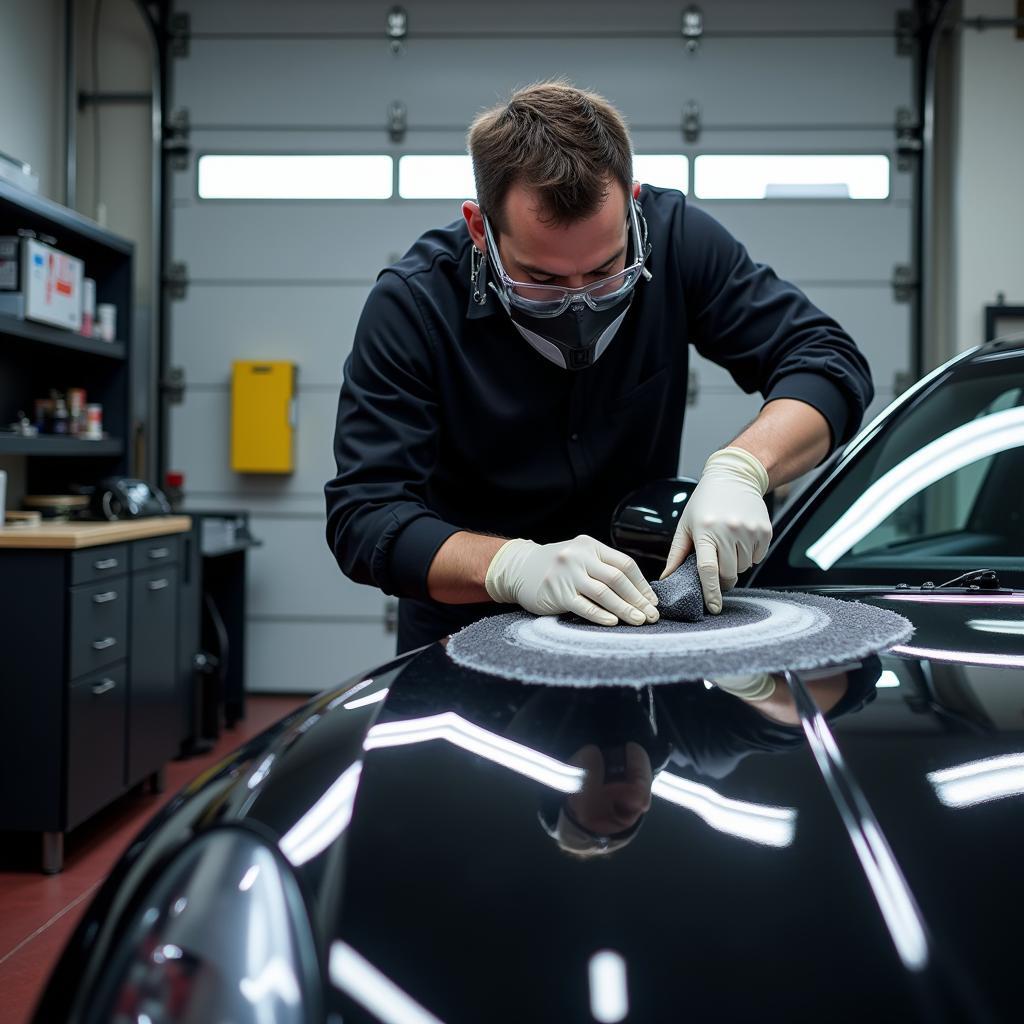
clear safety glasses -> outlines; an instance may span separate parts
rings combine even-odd
[[[642,216],[638,217],[637,204],[630,200],[627,221],[630,229],[634,262],[620,272],[579,288],[568,288],[550,285],[520,282],[511,278],[504,269],[489,221],[485,214],[484,223],[490,260],[502,283],[509,302],[518,308],[537,317],[554,317],[565,311],[573,302],[581,300],[595,311],[605,310],[615,305],[631,292],[642,274],[649,278],[644,266],[651,249],[647,241],[645,222],[641,233]]]

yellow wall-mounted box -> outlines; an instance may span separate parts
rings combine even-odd
[[[232,376],[232,416],[231,467],[233,471],[243,473],[291,473],[294,469],[295,397],[296,365],[289,361],[253,361],[234,361]]]

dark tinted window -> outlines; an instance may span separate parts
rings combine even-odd
[[[789,550],[789,565],[802,569],[928,567],[962,569],[1002,565],[1020,567],[1024,561],[1024,360],[1012,353],[998,353],[956,371],[953,377],[899,419],[863,451],[799,529]]]

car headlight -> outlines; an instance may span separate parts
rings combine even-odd
[[[295,879],[277,852],[257,836],[240,828],[221,828],[199,837],[176,857],[146,895],[117,941],[82,1014],[82,1019],[107,1024],[165,1024],[184,1020],[292,1024],[321,1018],[321,995],[314,939]]]

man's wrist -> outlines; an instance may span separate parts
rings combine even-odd
[[[769,475],[767,470],[758,458],[745,448],[733,445],[713,453],[706,461],[702,475],[707,474],[710,467],[712,473],[725,472],[732,476],[737,476],[747,481],[758,490],[762,498],[769,488]]]

